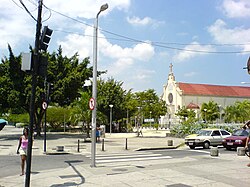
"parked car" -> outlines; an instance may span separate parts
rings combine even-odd
[[[185,144],[191,148],[189,149],[193,149],[196,147],[201,146],[206,149],[207,149],[211,146],[215,146],[222,145],[222,142],[224,138],[231,136],[231,133],[225,130],[221,129],[201,129],[201,130],[196,133],[198,134],[193,134],[186,137],[185,138]]]
[[[226,138],[225,137],[223,141],[223,145],[227,150],[236,149],[238,147],[245,147],[247,137],[250,132],[250,129],[239,129],[235,131],[234,131],[232,135],[233,136],[230,136]]]

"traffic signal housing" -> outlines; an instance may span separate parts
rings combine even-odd
[[[50,43],[51,36],[53,32],[53,30],[49,29],[49,28],[48,26],[44,26],[40,41],[40,49],[44,51],[46,51],[48,47],[49,41]]]

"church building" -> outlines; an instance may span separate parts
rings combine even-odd
[[[163,90],[162,100],[166,101],[168,109],[168,114],[162,116],[160,121],[161,127],[167,127],[171,124],[179,122],[178,118],[174,114],[180,109],[185,106],[189,109],[195,110],[198,118],[200,114],[201,105],[204,103],[208,103],[209,101],[213,101],[218,104],[221,108],[225,108],[227,106],[232,105],[237,101],[243,102],[243,100],[250,99],[250,87],[244,86],[224,86],[220,85],[198,84],[186,83],[180,82],[176,82],[175,77],[173,71],[173,66],[171,62],[168,78],[166,85],[164,85]]]

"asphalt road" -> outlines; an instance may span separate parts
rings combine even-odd
[[[184,148],[174,150],[172,149],[159,150],[143,151],[138,151],[130,154],[124,155],[118,154],[104,155],[106,156],[101,155],[97,155],[97,162],[102,163],[127,162],[126,161],[144,161],[156,160],[160,163],[162,159],[169,159],[190,157],[194,157],[198,159],[200,158],[197,156],[209,155],[209,149],[199,149],[191,150],[187,147],[182,147]],[[90,164],[90,157],[85,155],[63,154],[59,155],[50,155],[32,156],[32,173],[35,174],[40,172],[38,171],[46,170],[62,168],[62,169],[68,167],[69,165],[86,164]],[[19,174],[21,169],[20,166],[20,155],[13,155],[11,156],[0,156],[0,178],[8,176],[17,175]],[[236,151],[227,151],[222,146],[219,150],[220,154],[236,154]]]

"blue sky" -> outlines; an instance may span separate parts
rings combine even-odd
[[[250,77],[244,69],[250,53],[250,0],[104,0],[52,0],[43,0],[44,5],[43,10],[43,26],[47,25],[54,30],[48,50],[52,52],[57,50],[61,44],[63,53],[69,57],[78,52],[80,58],[90,57],[92,64],[93,44],[93,29],[94,19],[102,4],[107,3],[110,7],[99,15],[98,49],[98,70],[107,70],[107,74],[102,76],[102,78],[112,77],[118,81],[124,82],[124,88],[136,91],[143,91],[151,88],[161,95],[163,91],[163,86],[167,81],[170,63],[173,63],[173,70],[178,82],[213,84],[220,85],[242,85],[241,82],[250,82]],[[29,51],[29,45],[34,46],[36,23],[24,9],[18,0],[1,0],[0,15],[0,57],[8,56],[7,46],[8,42],[16,55]],[[32,15],[37,18],[37,0],[22,0]]]

